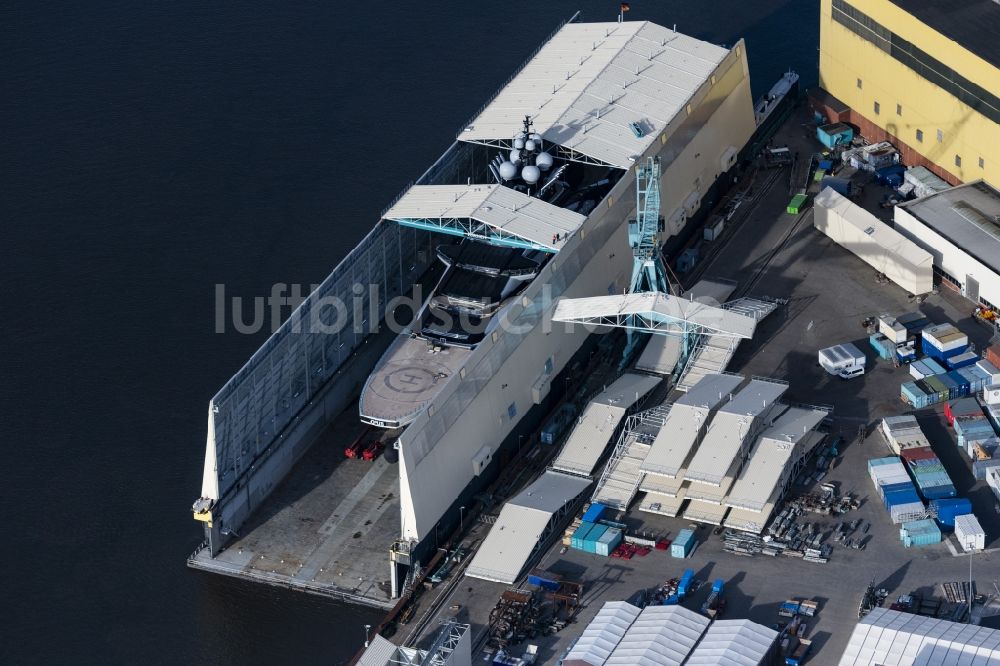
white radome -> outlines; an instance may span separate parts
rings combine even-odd
[[[503,180],[511,180],[517,176],[517,168],[511,161],[503,161],[499,167],[499,174]]]
[[[543,171],[549,170],[552,166],[554,161],[552,156],[549,153],[543,152],[537,155],[535,161],[536,165]]]
[[[523,147],[530,152],[534,151],[536,147],[535,140],[530,139],[525,142]],[[516,142],[515,145],[516,147]]]
[[[523,149],[525,146],[525,141],[521,138],[516,138],[514,141],[514,148],[519,149]]]
[[[512,149],[509,155],[511,163],[518,163],[521,159],[521,151],[517,149]]]
[[[537,182],[540,177],[540,170],[537,166],[529,165],[524,167],[521,173],[522,178],[526,183],[531,184]]]

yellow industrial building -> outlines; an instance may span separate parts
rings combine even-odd
[[[982,179],[1000,188],[1000,4],[992,0],[821,0],[820,90],[813,98],[813,106],[831,120],[853,123],[868,141],[889,140],[897,147],[907,165],[923,165],[952,184]]]

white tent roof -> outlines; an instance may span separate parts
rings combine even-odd
[[[772,645],[778,636],[778,632],[756,623],[744,620],[717,620],[712,624],[686,664],[690,666],[756,666],[762,663]]]
[[[371,639],[368,647],[362,655],[358,662],[358,666],[387,666],[395,659],[398,647],[380,635],[376,633]]]
[[[640,609],[624,601],[608,601],[601,609],[587,627],[563,661],[564,666],[602,666],[606,661],[633,622],[640,613]]]
[[[471,229],[467,235],[474,237],[489,237],[491,233],[501,236],[512,236],[545,248],[557,250],[583,223],[585,216],[565,209],[501,185],[472,184],[468,185],[414,185],[382,216],[388,220],[470,220],[486,226],[488,230]],[[561,241],[552,242],[555,234],[560,234]]]
[[[615,326],[615,320],[635,315],[663,325],[655,327],[660,331],[681,330],[674,322],[685,321],[715,333],[748,339],[752,337],[756,324],[753,318],[733,311],[699,302],[658,292],[565,299],[559,299],[553,317],[554,321],[579,322]]]
[[[645,607],[628,630],[606,662],[606,666],[680,666],[710,623],[706,617],[680,606],[669,606],[655,605]]]
[[[814,202],[816,206],[835,211],[848,223],[867,234],[871,240],[893,256],[898,256],[906,260],[913,266],[933,266],[933,258],[931,254],[867,211],[828,186],[816,196]]]
[[[828,414],[820,410],[797,408],[790,408],[764,433],[754,449],[749,460],[733,486],[726,501],[727,506],[763,511],[779,482],[786,476],[786,467],[798,447]]]
[[[704,437],[688,467],[686,475],[687,479],[713,485],[720,485],[755,425],[755,419],[768,411],[787,389],[787,384],[753,378],[731,401],[721,407],[709,424]]]
[[[621,23],[569,23],[559,30],[456,138],[470,142],[509,140],[522,129],[524,116],[532,117],[534,130],[547,140],[609,165],[630,169],[631,157],[643,154],[718,67],[728,53],[727,49],[677,33],[652,23],[630,21]],[[644,136],[637,138],[628,125],[635,122],[644,130]]]
[[[697,440],[700,430],[711,410],[728,398],[730,392],[743,381],[743,376],[715,374],[704,377],[687,393],[673,404],[671,411],[640,468],[644,472],[676,477],[687,459]]]
[[[842,666],[856,666],[882,664],[894,666],[936,666],[942,664],[954,664],[964,666],[993,666],[1000,662],[1000,631],[974,625],[962,624],[877,607],[856,625],[839,663]]]
[[[547,471],[514,498],[505,504],[497,520],[466,570],[466,575],[477,578],[510,584],[515,582],[549,523],[554,513],[578,496],[591,484],[589,479],[551,471]]]
[[[585,410],[579,422],[574,427],[558,456],[552,464],[552,468],[579,474],[590,475],[619,424],[631,406],[650,391],[662,380],[658,377],[653,377],[631,373],[625,373],[608,388],[592,400]]]

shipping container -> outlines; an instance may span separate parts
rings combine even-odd
[[[686,558],[691,552],[695,545],[695,535],[693,530],[685,528],[679,531],[677,536],[671,544],[671,556],[677,558]]]
[[[952,498],[940,499],[930,502],[929,507],[930,513],[935,516],[940,524],[950,529],[954,528],[955,516],[972,512],[972,507],[968,498]]]
[[[899,533],[904,547],[920,547],[940,543],[942,538],[941,532],[934,520],[930,519],[925,519],[921,520],[913,521],[903,523]]]
[[[930,375],[944,374],[947,370],[943,365],[933,358],[924,358],[923,361],[926,367],[931,371],[929,374]]]
[[[965,397],[960,399],[946,403],[944,407],[944,413],[949,425],[954,425],[955,417],[982,416],[983,412],[981,407],[976,399],[971,397]]]
[[[598,523],[588,532],[584,541],[583,551],[590,553],[597,553],[597,544],[601,537],[610,529],[615,529],[602,524]]]
[[[925,392],[914,382],[906,382],[901,385],[900,390],[900,399],[907,404],[918,409],[926,407],[933,403]]]
[[[948,358],[959,355],[967,351],[968,347],[967,344],[955,347],[954,349],[944,350],[939,349],[925,338],[921,339],[921,349],[924,354],[940,362],[945,362]]]
[[[816,134],[817,138],[822,144],[828,148],[832,148],[838,145],[846,145],[850,144],[854,134],[852,126],[842,123],[834,123],[817,127]]]
[[[908,369],[910,376],[918,380],[935,373],[930,371],[923,360],[911,362]]]
[[[964,351],[969,342],[968,337],[953,325],[947,323],[924,328],[922,332],[922,340],[938,351],[944,353],[948,356],[955,355],[950,353],[960,349]]]
[[[1000,369],[1000,344],[995,344],[986,348],[983,354],[984,358],[990,362],[995,367]]]
[[[981,550],[985,548],[985,534],[979,522],[974,514],[970,513],[955,516],[955,536],[961,547],[968,552],[970,551]]]
[[[956,371],[966,378],[969,383],[969,395],[980,393],[990,381],[989,376],[974,365],[973,366],[963,367]]]
[[[703,238],[707,241],[714,241],[721,237],[725,226],[725,218],[719,216],[709,220],[706,224],[703,231]]]
[[[937,459],[937,457],[930,446],[906,449],[900,454],[904,461],[909,462],[918,460],[933,459]]]
[[[582,516],[582,520],[585,522],[595,523],[599,521],[606,508],[603,504],[595,502],[589,508]]]
[[[617,528],[608,528],[605,532],[596,542],[596,554],[603,556],[609,556],[614,549],[620,544],[623,538],[623,534],[621,530]]]
[[[879,357],[884,360],[891,361],[895,354],[895,344],[878,332],[869,336],[869,341],[870,345],[876,352]]]
[[[793,215],[797,215],[805,209],[808,201],[808,195],[801,193],[795,195],[791,200],[786,208],[786,212]]]
[[[979,356],[969,350],[963,353],[946,359],[946,365],[953,370],[974,365],[979,360]]]
[[[989,360],[984,358],[976,363],[976,367],[987,379],[985,385],[987,386],[996,384],[1000,384],[1000,370]]]
[[[584,550],[587,534],[594,529],[596,523],[584,522],[583,521],[573,534],[571,538],[571,547],[580,550]]]

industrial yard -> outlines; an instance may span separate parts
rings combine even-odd
[[[772,186],[703,269],[704,275],[737,281],[737,295],[787,299],[787,303],[761,322],[752,339],[741,344],[727,370],[749,377],[771,377],[789,382],[783,401],[833,407],[827,442],[842,438],[821,483],[793,483],[786,497],[819,492],[824,484],[858,500],[859,507],[838,517],[803,511],[796,522],[822,536],[822,544],[830,544],[828,563],[783,555],[727,553],[724,533],[710,525],[695,526],[697,546],[686,560],[657,549],[628,559],[603,557],[566,547],[558,539],[534,565],[583,585],[581,607],[574,622],[552,635],[535,637],[539,663],[555,663],[607,601],[633,599],[692,568],[701,586],[682,605],[697,610],[705,602],[714,579],[725,580],[725,618],[747,618],[768,627],[788,621],[777,614],[781,603],[792,598],[816,600],[818,611],[807,623],[813,649],[808,663],[836,664],[858,618],[858,609],[869,583],[888,592],[890,602],[913,591],[926,597],[947,597],[940,584],[969,580],[969,560],[953,540],[919,548],[905,548],[870,478],[867,460],[892,455],[878,426],[882,417],[913,413],[952,480],[960,497],[968,497],[987,535],[986,550],[974,556],[973,571],[979,593],[992,594],[1000,542],[1000,518],[994,508],[995,497],[984,482],[973,479],[970,460],[959,448],[939,405],[915,411],[900,400],[900,385],[912,380],[906,369],[878,359],[870,345],[864,320],[881,314],[920,311],[934,323],[954,323],[979,350],[988,345],[993,331],[971,317],[970,302],[945,289],[917,301],[814,228],[811,209],[797,216],[784,212],[789,195],[784,182]],[[508,585],[464,577],[448,588],[440,601],[430,597],[415,614],[417,629],[436,630],[438,618],[453,616],[472,625],[473,647],[485,645],[491,611]],[[850,340],[867,353],[868,372],[849,381],[828,375],[816,362],[816,350]],[[632,510],[619,518],[630,534],[671,541],[693,522]],[[805,111],[786,124],[775,143],[785,143],[805,154],[815,150]],[[884,219],[880,188],[871,184],[857,201]],[[490,525],[477,524],[466,534],[464,542],[476,546],[486,535]],[[809,460],[800,479],[812,471]],[[835,540],[834,529],[845,535]],[[987,607],[985,615],[1000,612]],[[413,630],[401,627],[403,637]]]

